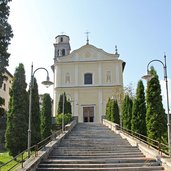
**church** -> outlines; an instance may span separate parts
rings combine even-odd
[[[60,95],[65,92],[68,100],[71,102],[72,108],[72,116],[78,116],[78,122],[101,122],[105,114],[106,104],[109,98],[117,100],[120,108],[123,94],[123,73],[125,65],[125,62],[119,58],[117,47],[115,45],[115,51],[113,54],[105,52],[105,51],[90,44],[89,43],[88,36],[86,44],[79,48],[71,52],[70,41],[69,36],[65,35],[59,35],[55,38],[54,49],[54,63],[52,67],[54,74],[54,98],[53,115],[56,116],[57,112],[58,104]]]

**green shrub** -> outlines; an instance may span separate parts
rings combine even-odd
[[[56,120],[57,124],[58,125],[62,126],[62,118],[64,115],[64,123],[65,125],[69,123],[69,121],[70,123],[72,119],[72,115],[70,114],[59,114],[56,116]]]

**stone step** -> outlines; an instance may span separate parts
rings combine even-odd
[[[39,165],[39,168],[44,167],[48,167],[50,168],[55,167],[59,168],[58,167],[64,168],[68,167],[72,168],[70,167],[75,167],[79,168],[81,167],[83,168],[91,166],[89,167],[94,168],[99,168],[103,167],[101,168],[114,167],[130,167],[131,164],[131,167],[138,167],[153,166],[158,166],[160,165],[155,162],[151,163],[153,162],[150,163],[113,163],[105,164],[107,163],[101,164],[102,163],[96,164],[86,164],[82,163],[81,165],[79,164],[74,164],[72,163],[68,164],[52,163],[44,163]]]
[[[56,171],[60,170],[73,171],[101,171],[99,170],[108,171],[159,171],[163,170],[163,167],[159,165],[159,163],[155,160],[150,158],[146,158],[143,154],[138,148],[137,146],[131,146],[128,141],[124,139],[119,135],[113,132],[106,127],[101,124],[89,123],[79,123],[74,129],[55,147],[46,160],[41,162],[38,167],[36,171],[56,170]]]
[[[52,156],[68,156],[66,155],[71,156],[77,156],[75,155],[80,156],[100,156],[104,157],[103,156],[115,157],[124,156],[122,157],[126,156],[124,157],[128,156],[132,156],[136,157],[145,156],[142,153],[138,152],[134,152],[130,153],[129,151],[129,153],[123,152],[119,153],[119,151],[115,152],[109,152],[111,153],[103,152],[90,152],[92,151],[87,152],[83,152],[75,151],[77,152],[72,151],[74,152],[69,151],[67,152],[68,151],[63,152],[62,150],[62,152],[58,151],[59,152],[54,151],[56,152],[52,152],[51,155]]]
[[[85,168],[71,167],[65,168],[61,167],[60,169],[60,167],[58,168],[54,167],[56,168],[37,168],[37,171],[46,171],[53,170],[58,171],[59,169],[59,171],[63,170],[68,171],[80,171],[78,170],[83,171],[101,171],[99,170],[106,171],[161,171],[164,169],[160,166],[148,166],[138,167],[134,166],[136,167],[111,167],[105,168],[101,167],[100,169],[100,167],[94,168],[89,167]]]
[[[118,148],[116,147],[107,147],[95,148],[91,147],[91,146],[86,148],[85,146],[85,148],[81,147],[70,147],[64,146],[60,146],[55,148],[54,147],[54,151],[78,151],[82,152],[86,151],[90,152],[88,151],[98,152],[102,151],[102,152],[104,151],[109,153],[111,152],[115,152],[119,150],[126,152],[131,152],[129,151],[134,152],[142,152],[137,148],[130,148],[126,146],[127,147],[123,146],[119,146]]]
[[[89,128],[91,127],[88,128],[84,127],[85,128],[81,127],[76,127],[73,129],[74,133],[80,132],[84,133],[83,132],[87,133],[88,132],[92,133],[97,132],[101,132],[112,133],[110,132],[111,130],[109,128],[105,127]]]
[[[79,143],[84,144],[82,143],[86,144],[88,143],[90,144],[94,144],[99,143],[96,145],[100,144],[105,145],[109,144],[110,145],[120,144],[119,145],[123,144],[128,145],[128,144],[131,145],[126,141],[120,141],[110,140],[109,138],[108,142],[105,138],[104,140],[102,139],[93,139],[83,138],[81,139],[66,139],[62,140],[61,144],[62,143],[68,143],[66,142],[70,143],[81,144]]]
[[[77,150],[77,151],[58,150],[54,152],[50,155],[67,155],[72,156],[70,155],[86,156],[84,155],[88,156],[86,155],[95,156],[114,156],[112,157],[117,156],[124,156],[122,155],[129,156],[144,156],[141,152],[137,151],[139,152],[125,152],[123,151],[122,153],[120,152],[103,151],[81,151]]]
[[[86,150],[84,149],[89,150],[94,150],[92,149],[97,150],[111,150],[122,149],[126,149],[124,150],[128,149],[141,151],[136,147],[138,146],[123,145],[116,145],[110,146],[112,145],[106,146],[98,146],[98,148],[97,148],[94,146],[85,146],[85,148],[82,147],[84,146],[79,146],[76,144],[78,146],[64,146],[64,144],[62,143],[60,144],[59,145],[54,147],[54,149],[66,149],[71,150],[69,149],[73,150],[72,149],[76,150],[74,149],[82,150]]]
[[[101,143],[101,141],[106,142],[110,142],[117,143],[122,142],[120,143],[124,142],[128,142],[126,141],[124,141],[124,140],[120,138],[110,137],[106,137],[102,138],[104,137],[99,137],[95,136],[89,137],[83,136],[85,137],[81,136],[83,137],[68,137],[68,139],[63,139],[63,141],[70,139],[68,140],[73,141],[81,141],[79,142],[84,141],[89,141],[96,142],[100,141]]]
[[[90,149],[86,148],[82,148],[82,149],[74,147],[74,148],[63,147],[59,147],[55,149],[54,148],[53,152],[58,154],[59,153],[63,153],[67,152],[71,153],[74,152],[78,153],[79,152],[80,154],[85,153],[91,153],[89,152],[96,153],[103,153],[112,154],[110,153],[117,154],[122,154],[120,153],[124,154],[122,153],[127,154],[131,154],[131,153],[135,154],[140,153],[142,154],[140,150],[136,148],[132,149],[134,148],[129,148],[131,149],[127,148],[117,149],[117,148],[112,150],[102,149],[98,149],[88,148]]]
[[[92,159],[97,158],[100,159],[98,158],[106,159],[104,158],[111,159],[123,158],[127,157],[131,159],[132,158],[144,157],[144,155],[126,155],[128,156],[124,155],[113,156],[107,155],[69,155],[65,154],[67,155],[51,155],[49,158],[53,159],[52,158],[56,159],[54,158],[59,159]]]
[[[42,162],[47,163],[54,163],[71,164],[69,163],[76,164],[98,164],[115,163],[152,163],[156,162],[158,164],[155,159],[140,157],[142,158],[125,158],[127,157],[123,158],[103,158],[105,159],[99,158],[95,158],[89,159],[91,158],[85,159],[60,159],[50,158],[50,156],[47,160]]]
[[[63,146],[61,147],[62,146],[55,148],[53,151],[54,153],[63,152],[69,151],[70,152],[74,151],[77,152],[79,151],[80,153],[85,152],[89,152],[91,151],[95,153],[103,152],[110,153],[137,153],[141,151],[137,148],[120,147],[118,148],[114,147],[110,148],[99,148],[87,147],[89,148],[83,147],[69,147]]]
[[[124,143],[126,142],[121,139],[111,138],[100,138],[96,137],[98,138],[94,137],[90,138],[92,137],[84,137],[74,138],[70,137],[72,138],[69,137],[69,139],[65,139],[62,141],[73,141],[82,142],[82,141],[86,142],[90,142],[90,140],[93,144],[94,142],[105,143],[110,143],[108,144],[113,143],[120,143],[118,142],[123,143]]]
[[[125,143],[120,143],[119,145],[116,143],[108,144],[110,143],[103,143],[105,144],[99,143],[91,143],[81,142],[83,143],[76,142],[70,141],[72,142],[68,141],[64,141],[66,142],[61,142],[60,147],[67,147],[65,146],[70,147],[86,147],[84,148],[88,147],[101,148],[105,147],[104,148],[110,149],[115,148],[121,148],[119,149],[123,148],[127,148],[129,147],[125,147],[129,144]],[[129,149],[130,148],[133,149],[130,145]],[[122,144],[122,148],[121,146]]]
[[[65,150],[65,147],[60,147],[55,149],[52,151],[56,153],[61,152],[63,152],[70,151],[68,152],[77,151],[81,152],[80,153],[85,151],[90,152],[90,151],[97,152],[97,154],[100,150],[102,152],[117,153],[123,153],[123,152],[127,153],[131,153],[140,152],[140,150],[135,148],[129,148],[131,149],[127,148],[122,148],[106,149],[100,149],[96,148],[92,149],[93,148],[89,148],[85,149],[87,148],[82,148],[83,149],[79,150],[80,148],[79,146],[79,148],[73,147],[72,149],[66,148]]]
[[[84,137],[87,138],[107,138],[119,140],[122,140],[122,138],[118,136],[106,134],[105,135],[93,134],[84,134],[80,135],[72,134],[70,136],[69,134],[67,138],[72,138],[72,139]]]

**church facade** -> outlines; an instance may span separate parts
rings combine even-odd
[[[58,35],[54,44],[55,51],[54,56],[54,63],[52,67],[54,74],[54,99],[53,116],[57,115],[57,109],[60,95],[65,92],[67,97],[70,101],[72,106],[72,116],[78,116],[78,122],[101,122],[102,118],[105,114],[106,104],[109,98],[117,100],[119,105],[121,105],[122,96],[123,92],[123,74],[125,62],[119,59],[119,55],[116,48],[114,54],[111,54],[90,44],[88,39],[87,44],[74,51],[70,52],[71,50],[69,41],[69,37],[66,35]]]

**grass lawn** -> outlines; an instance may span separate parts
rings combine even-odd
[[[0,166],[5,163],[11,160],[13,157],[9,156],[8,152],[3,152],[5,153],[0,153]],[[18,162],[13,161],[11,162],[5,166],[1,168],[1,171],[6,171],[10,168],[15,164]],[[15,167],[14,171],[16,169]]]

